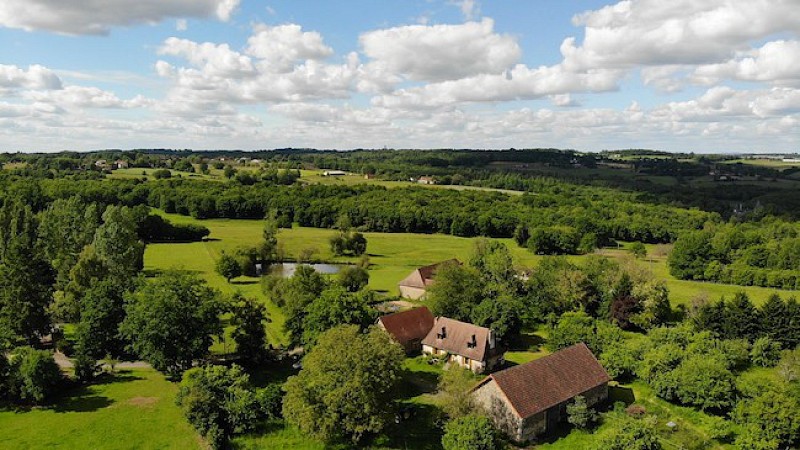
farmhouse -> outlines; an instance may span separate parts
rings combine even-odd
[[[345,176],[346,172],[339,170],[327,170],[323,172],[323,176],[336,177],[341,176]]]
[[[551,430],[566,418],[566,406],[574,397],[581,395],[585,397],[588,407],[595,405],[607,399],[609,376],[585,344],[580,343],[540,359],[491,374],[483,380],[471,391],[476,400],[489,414],[497,427],[518,442],[526,442]]]
[[[417,181],[417,183],[427,185],[432,185],[436,184],[435,178],[427,176],[421,176]]]
[[[443,317],[436,317],[433,326],[422,340],[422,352],[427,354],[444,356],[450,362],[478,373],[493,369],[504,363],[503,351],[498,344],[496,337],[491,329]]]
[[[377,325],[389,333],[405,350],[408,354],[418,352],[422,349],[422,341],[434,325],[434,316],[428,308],[424,306],[405,311],[382,316],[377,320]]]
[[[461,262],[456,259],[449,260],[426,266],[416,269],[404,279],[400,281],[398,285],[401,296],[412,299],[418,299],[425,295],[427,289],[434,281],[434,276],[437,270],[441,265],[450,263],[461,265]]]

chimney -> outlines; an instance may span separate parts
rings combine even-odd
[[[490,349],[494,349],[496,344],[495,340],[495,336],[493,330],[489,329],[488,342],[489,340],[489,347]]]

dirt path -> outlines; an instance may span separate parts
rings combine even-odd
[[[128,361],[115,364],[114,369],[146,369],[152,367],[149,363],[142,361]],[[55,352],[54,357],[56,363],[63,369],[73,368],[74,364],[67,356],[60,352]],[[102,366],[107,366],[104,362]],[[103,360],[97,362],[103,362]]]

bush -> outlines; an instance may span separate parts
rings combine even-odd
[[[648,419],[626,419],[612,429],[611,433],[604,435],[603,438],[598,440],[594,448],[597,450],[661,450],[662,448],[653,425]]]
[[[475,414],[471,414],[451,421],[445,427],[445,433],[442,439],[442,445],[445,450],[491,450],[500,449],[502,445],[497,432],[492,423],[487,417]]]
[[[233,435],[249,431],[255,427],[257,420],[263,418],[254,391],[250,385],[248,375],[235,365],[230,368],[219,366],[209,366],[190,369],[184,373],[175,402],[181,407],[187,419],[209,442],[213,448],[224,448]]]
[[[268,419],[278,419],[282,418],[282,405],[284,393],[281,384],[277,383],[272,383],[266,387],[256,391],[256,400],[259,408],[264,417]]]
[[[589,408],[584,397],[580,395],[575,397],[574,401],[567,405],[566,410],[568,417],[568,422],[577,428],[583,430],[588,430],[597,422],[597,415],[593,409]]]
[[[159,170],[155,170],[152,174],[155,179],[166,179],[171,178],[172,175],[170,170],[166,169],[157,169]]]
[[[87,383],[93,380],[97,369],[97,361],[81,350],[76,356],[74,362],[74,372],[77,380],[82,383]]]
[[[766,337],[761,337],[754,342],[750,353],[751,362],[755,365],[763,367],[771,367],[777,364],[781,357],[781,348],[780,344]]]
[[[338,275],[338,281],[340,285],[350,292],[357,292],[369,283],[369,272],[364,268],[356,266],[349,266],[342,268]]]
[[[12,356],[9,373],[9,391],[12,398],[18,401],[29,403],[40,404],[55,392],[58,385],[62,379],[62,374],[51,353],[43,350],[38,350],[28,347],[22,347]]]

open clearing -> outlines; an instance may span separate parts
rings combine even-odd
[[[173,400],[178,386],[168,381],[159,373],[151,369],[120,371],[112,377],[102,379],[90,386],[67,391],[52,407],[37,408],[27,411],[0,410],[0,448],[17,450],[57,448],[86,449],[177,449],[200,448],[198,436],[185,419]]]

